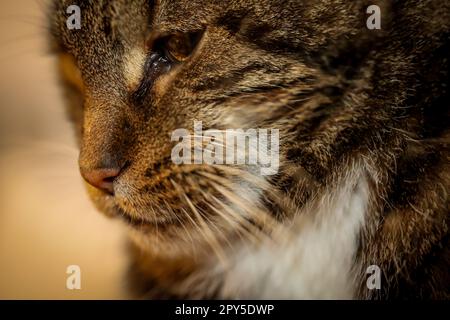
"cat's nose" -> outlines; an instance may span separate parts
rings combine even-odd
[[[86,181],[91,185],[103,191],[112,195],[114,194],[114,187],[113,183],[115,178],[119,176],[121,170],[118,168],[108,168],[88,169],[88,170],[81,168],[81,174]]]

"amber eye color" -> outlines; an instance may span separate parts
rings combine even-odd
[[[175,62],[183,62],[187,60],[191,54],[195,47],[196,43],[195,38],[188,34],[181,33],[177,33],[169,36],[165,38],[164,44],[164,48],[166,56],[170,59]]]

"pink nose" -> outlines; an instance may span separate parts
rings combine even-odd
[[[120,168],[104,168],[85,170],[81,167],[81,174],[86,181],[91,185],[105,192],[110,194],[114,194],[114,179],[118,176],[120,172]]]

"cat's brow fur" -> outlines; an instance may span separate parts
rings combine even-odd
[[[66,9],[72,1],[54,1],[49,16],[52,33],[52,45],[59,54],[70,54],[81,72],[83,87],[81,91],[65,78],[70,114],[76,126],[81,148],[80,166],[93,168],[111,163],[125,168],[116,180],[114,200],[91,186],[89,191],[96,204],[105,212],[115,216],[119,211],[131,225],[133,261],[131,278],[150,297],[252,297],[450,298],[449,199],[450,181],[448,88],[450,17],[450,4],[445,1],[380,1],[340,0],[309,1],[253,0],[230,1],[170,0],[112,0],[78,1],[82,14],[82,30],[68,30]],[[281,140],[280,173],[266,179],[255,176],[244,168],[232,170],[204,166],[174,166],[170,160],[170,133],[176,128],[192,128],[194,120],[202,120],[205,128],[279,128]],[[145,45],[149,38],[175,32],[203,32],[202,38],[188,61],[143,87],[146,78],[145,63],[150,49]],[[304,239],[314,239],[314,230],[321,232],[325,252],[343,252],[328,269],[318,266],[326,275],[308,277],[307,261],[318,257],[308,255],[308,242],[295,242]],[[371,4],[379,4],[382,14],[382,30],[366,29],[366,7]],[[381,290],[367,290],[365,269],[374,263],[382,270]],[[361,212],[352,213],[341,201],[361,203]],[[158,228],[149,223],[139,226],[135,224],[155,219],[170,223]],[[353,199],[352,190],[362,184],[364,197]],[[327,235],[336,237],[337,251],[330,249]],[[324,282],[329,280],[342,288],[327,291]],[[248,266],[255,262],[265,273],[252,272]],[[352,226],[347,239],[342,238],[347,225]],[[336,281],[339,276],[349,280],[341,285]],[[238,282],[245,292],[232,288]],[[352,217],[357,220],[354,224],[344,223]],[[334,220],[337,229],[327,229]],[[337,270],[344,270],[344,274],[331,275]]]

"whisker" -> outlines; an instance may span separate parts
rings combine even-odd
[[[238,208],[243,209],[245,213],[249,215],[249,217],[255,220],[255,222],[261,223],[262,228],[267,225],[267,221],[263,218],[267,218],[268,214],[254,205],[254,203],[250,203],[250,206],[247,205],[247,201],[243,199],[239,196],[214,182],[211,182],[211,185],[220,193],[228,199],[231,203],[236,204]]]
[[[218,209],[209,203],[208,205],[213,211],[219,215],[231,225],[237,227],[239,232],[240,236],[244,236],[255,244],[259,243],[262,239],[261,230],[253,225],[248,221],[242,217],[235,213],[234,213],[232,209],[218,199],[214,197],[214,199],[218,205],[220,205],[223,209],[227,211],[228,214],[238,221],[233,221],[227,214],[223,213]],[[253,229],[253,232],[249,231]]]
[[[216,239],[201,216],[183,190],[174,180],[170,179],[170,181],[178,192],[179,194],[185,201],[200,224],[200,227],[192,218],[188,213],[187,217],[196,225],[198,229],[217,256],[219,260],[224,266],[228,265],[228,261],[225,257],[225,255]]]
[[[242,179],[267,193],[271,200],[278,204],[285,212],[294,212],[297,207],[290,198],[280,192],[276,189],[265,179],[259,176],[255,175],[248,171],[240,169],[234,165],[233,167],[225,165],[214,165],[215,168]],[[200,174],[204,174],[210,178],[216,178],[221,184],[228,181],[217,175],[212,175],[204,172],[200,172]]]
[[[185,233],[190,240],[192,244],[192,247],[194,251],[194,255],[197,256],[196,246],[194,240],[191,235],[191,234],[187,229],[184,223],[172,209],[165,199],[164,202],[164,203],[167,209],[171,214],[171,215],[175,217],[175,218],[179,223],[182,227]]]
[[[19,139],[12,143],[8,143],[2,144],[3,149],[4,148],[15,150],[21,150],[19,151],[24,152],[37,153],[35,152],[43,153],[47,153],[47,151],[57,152],[62,155],[66,155],[77,159],[79,151],[76,147],[66,144],[54,141],[50,141],[42,140],[31,141],[24,139]]]
[[[225,241],[229,248],[231,248],[233,247],[231,243],[225,235],[223,230],[221,230],[208,218],[208,214],[203,210],[197,206],[196,207],[203,219],[206,220],[208,226],[212,226],[208,228],[210,229],[214,228],[224,241]]]
[[[2,40],[2,43],[0,44],[0,48],[2,48],[12,44],[17,45],[17,43],[25,41],[29,41],[34,40],[38,37],[42,35],[38,33],[34,33],[32,34],[27,34],[5,40]]]

